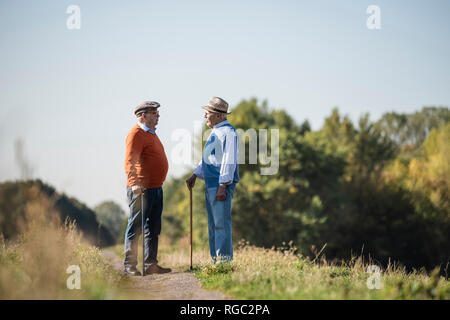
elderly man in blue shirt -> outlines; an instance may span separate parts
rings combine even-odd
[[[215,263],[219,263],[232,260],[233,256],[232,241],[232,222],[231,218],[232,200],[236,185],[239,181],[238,154],[238,136],[236,130],[227,120],[228,110],[228,103],[219,97],[212,97],[207,105],[202,108],[206,110],[205,114],[206,124],[212,129],[203,151],[202,159],[192,175],[186,181],[187,187],[191,190],[194,186],[197,177],[205,181],[205,195],[208,220],[209,244],[211,257]]]

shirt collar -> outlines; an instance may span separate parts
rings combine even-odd
[[[144,132],[151,132],[152,134],[156,134],[156,126],[154,130],[151,129],[145,125],[138,121],[138,123],[137,123]]]
[[[218,128],[223,126],[227,124],[229,124],[228,120],[225,120],[215,125],[213,128]]]

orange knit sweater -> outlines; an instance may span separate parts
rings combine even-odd
[[[145,188],[156,188],[161,187],[166,177],[168,169],[168,163],[163,146],[157,135],[149,132],[144,132],[137,123],[129,132],[126,139],[125,170],[127,177],[127,186],[132,186],[137,184]]]

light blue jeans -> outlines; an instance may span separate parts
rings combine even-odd
[[[216,201],[216,195],[218,187],[210,187],[205,189],[206,208],[208,217],[208,224],[209,242],[210,254],[214,262],[218,263],[226,261],[232,260],[233,256],[232,239],[232,222],[231,217],[232,203],[232,199],[235,189],[235,182],[226,186],[226,192],[227,198],[223,201]]]

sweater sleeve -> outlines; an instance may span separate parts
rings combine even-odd
[[[143,141],[138,136],[137,132],[131,132],[127,137],[126,141],[125,164],[125,172],[127,176],[127,184],[130,186],[136,185],[140,183],[137,173],[137,169],[141,166],[141,154],[143,150]]]

